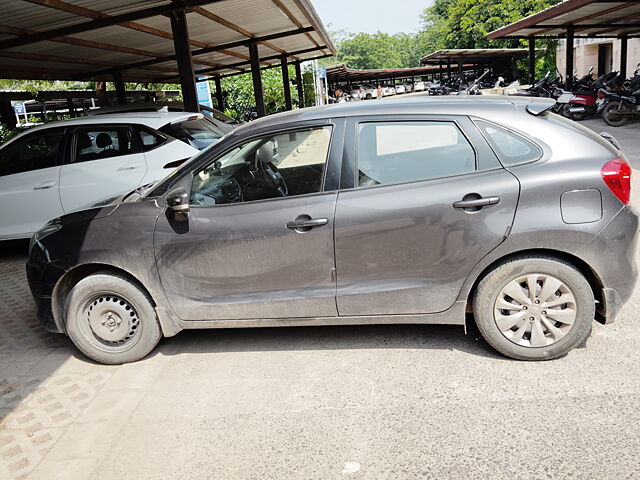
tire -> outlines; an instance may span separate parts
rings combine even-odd
[[[113,365],[134,362],[143,358],[153,350],[162,336],[153,304],[148,295],[132,282],[121,275],[109,272],[98,272],[79,281],[71,290],[66,299],[64,308],[67,334],[78,349],[88,357],[100,363]]]
[[[500,353],[517,360],[551,360],[565,355],[575,347],[583,343],[590,334],[595,313],[595,301],[592,289],[584,276],[572,264],[556,258],[543,256],[521,256],[509,260],[495,267],[479,282],[473,301],[473,310],[477,326],[485,340]],[[535,279],[535,287],[528,288],[530,278]],[[500,309],[505,302],[516,308]],[[532,297],[527,293],[535,288],[537,293]],[[510,327],[508,326],[518,318],[522,319]],[[525,297],[517,301],[523,292]],[[510,297],[505,290],[515,296]],[[514,286],[520,286],[521,292]]]
[[[619,109],[619,102],[615,101],[606,104],[602,112],[602,116],[606,123],[611,126],[618,127],[623,126],[627,122],[628,118],[625,114],[621,115],[615,112],[623,112],[625,113],[629,110],[624,106],[623,109]]]

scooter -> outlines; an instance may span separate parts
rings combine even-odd
[[[574,120],[579,121],[589,116],[597,114],[602,108],[604,101],[597,96],[600,89],[605,88],[607,82],[617,76],[617,72],[610,72],[609,74],[603,75],[594,80],[590,85],[582,84],[582,88],[575,91],[573,96],[569,101],[563,112],[568,117]]]

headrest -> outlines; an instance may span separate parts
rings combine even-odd
[[[85,132],[81,132],[83,133],[79,133],[77,143],[80,150],[89,148],[92,146],[92,142],[91,137]]]
[[[99,133],[96,139],[96,146],[99,148],[105,148],[112,145],[112,140],[111,136],[107,133],[106,132],[102,132],[100,133]]]
[[[256,165],[259,165],[259,163],[266,163],[273,162],[273,143],[269,141],[264,144],[260,146],[256,153]]]

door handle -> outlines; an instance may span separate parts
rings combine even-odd
[[[451,205],[455,208],[460,208],[464,209],[469,208],[481,208],[485,206],[494,205],[500,203],[500,197],[496,196],[492,196],[488,197],[483,197],[457,201]]]
[[[286,228],[291,230],[306,229],[310,229],[316,227],[323,226],[328,224],[328,218],[306,218],[302,219],[297,219],[294,221],[286,223]]]
[[[123,171],[134,170],[140,167],[140,164],[127,164],[118,168],[117,171]]]
[[[56,183],[55,181],[45,181],[33,187],[33,190],[39,190],[48,189],[53,187],[57,184]]]

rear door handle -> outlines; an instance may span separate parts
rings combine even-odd
[[[306,219],[302,219],[293,221],[286,224],[287,229],[293,230],[304,229],[308,229],[321,226],[327,225],[329,220],[326,218],[310,218]]]
[[[500,202],[500,197],[496,196],[492,196],[488,197],[484,197],[467,200],[462,200],[454,202],[452,205],[455,208],[460,208],[464,209],[469,208],[474,208],[487,206],[497,204]]]
[[[53,187],[57,184],[56,183],[55,181],[45,181],[33,187],[33,190],[39,190],[48,189]]]
[[[127,164],[118,168],[117,171],[123,171],[134,170],[140,167],[142,165],[138,164]]]

